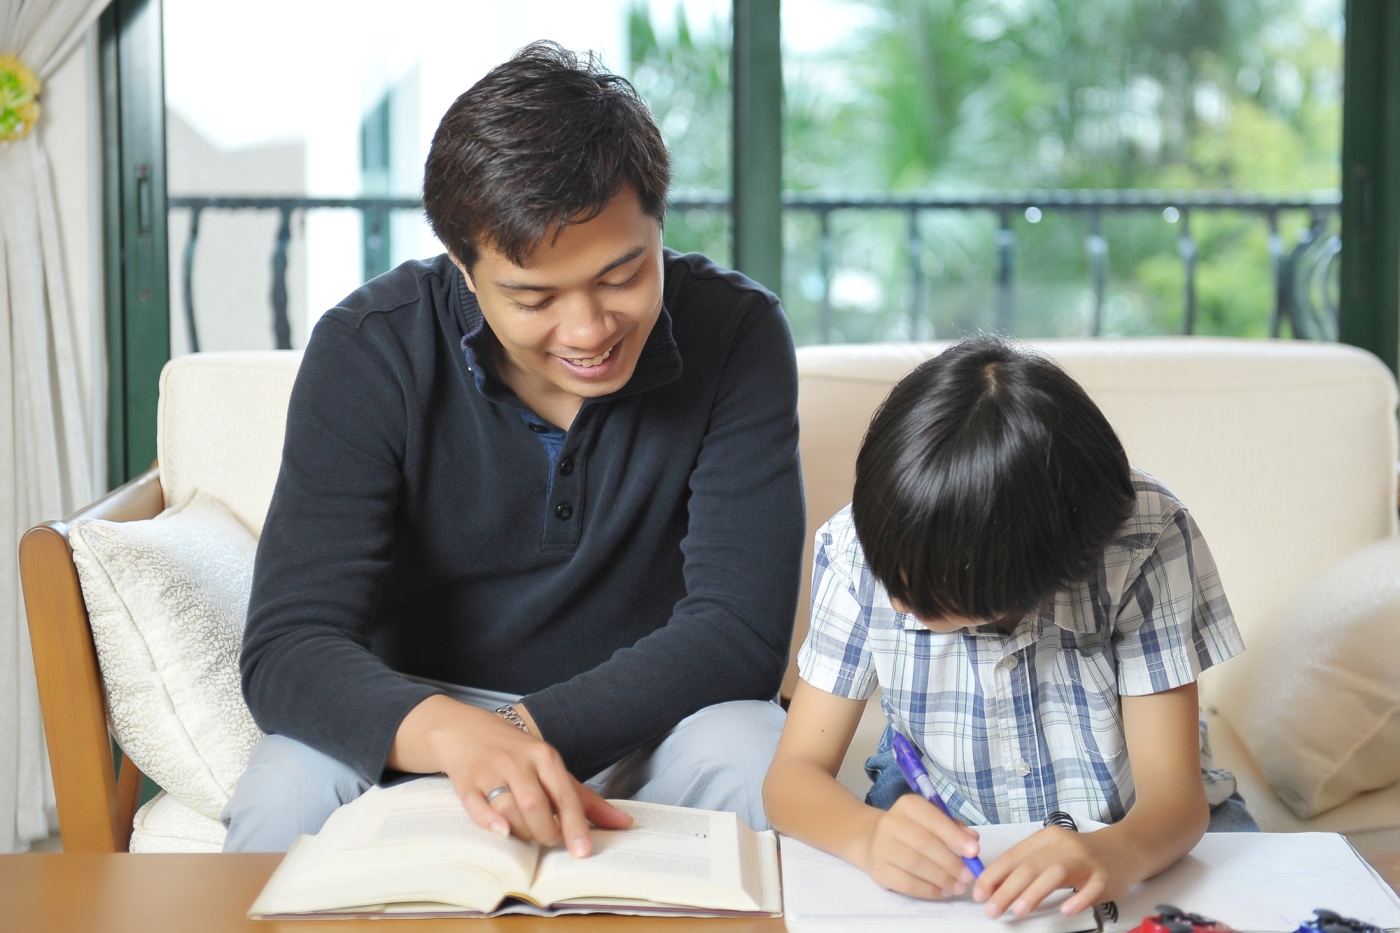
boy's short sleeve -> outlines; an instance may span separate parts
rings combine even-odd
[[[1133,696],[1163,692],[1196,681],[1201,672],[1242,652],[1245,648],[1219,578],[1214,559],[1196,523],[1183,507],[1166,516],[1154,547],[1135,576],[1129,580],[1118,609],[1113,635],[1118,659],[1118,694]]]
[[[820,528],[815,539],[810,629],[797,657],[800,679],[819,689],[847,699],[866,700],[874,693],[878,682],[868,641],[869,610],[858,597],[853,575],[857,570],[853,558],[858,549],[853,533],[833,534],[832,528],[848,509]]]

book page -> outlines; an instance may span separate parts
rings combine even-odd
[[[594,853],[586,859],[574,859],[560,848],[542,853],[531,898],[544,906],[568,901],[622,898],[666,904],[739,911],[761,911],[763,895],[758,837],[733,813],[689,809],[614,799],[612,804],[633,816],[633,828],[624,831],[592,830]]]
[[[1114,932],[1133,928],[1146,916],[1156,914],[1156,905],[1165,903],[1221,921],[1238,930],[1289,933],[1313,917],[1312,910],[1323,907],[1386,929],[1400,928],[1400,897],[1369,868],[1342,835],[1332,833],[1207,833],[1191,852],[1165,871],[1136,885],[1119,903],[1119,919],[1107,928]]]
[[[1026,918],[1005,920],[987,918],[984,905],[972,901],[970,895],[939,901],[924,900],[885,890],[861,870],[834,856],[785,835],[780,838],[785,918],[789,932],[877,929],[884,933],[1012,933],[1075,933],[1098,928],[1091,910],[1068,918],[1058,910],[1069,891],[1057,892]],[[983,863],[987,864],[1042,827],[1038,823],[975,827],[980,837]]]
[[[502,839],[474,824],[445,777],[434,775],[386,788],[377,787],[335,812],[315,837],[303,837],[296,862],[286,861],[287,876],[279,879],[277,897],[268,904],[277,913],[341,910],[404,902],[432,902],[482,912],[493,910],[508,893],[525,891],[534,875],[540,847],[514,838]]]

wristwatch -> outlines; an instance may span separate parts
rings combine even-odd
[[[496,714],[528,735],[530,734],[529,727],[514,708],[514,706],[509,704],[500,707],[495,710]]]

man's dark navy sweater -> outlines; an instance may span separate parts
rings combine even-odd
[[[292,393],[281,470],[259,544],[242,659],[243,692],[259,726],[327,752],[372,780],[381,777],[398,727],[411,708],[438,691],[399,674],[521,695],[539,729],[576,776],[585,779],[705,706],[728,700],[774,698],[788,657],[805,531],[797,451],[796,372],[791,336],[776,297],[741,275],[720,269],[703,257],[666,252],[663,310],[627,384],[615,394],[583,402],[554,463],[527,420],[536,420],[495,371],[493,336],[462,276],[447,257],[405,264],[354,292],[315,327]]]

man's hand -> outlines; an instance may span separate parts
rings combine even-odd
[[[961,856],[974,857],[979,852],[977,834],[940,811],[937,807],[914,794],[905,794],[889,810],[881,814],[863,852],[859,853],[859,866],[883,887],[896,892],[927,899],[938,899],[963,893],[974,877],[961,860]]]
[[[1053,825],[1037,832],[1011,849],[987,867],[973,888],[973,900],[987,902],[986,912],[989,917],[999,917],[1008,909],[1019,918],[1036,909],[1044,898],[1057,889],[1071,887],[1078,890],[1061,905],[1061,912],[1068,916],[1123,894],[1137,878],[1137,859],[1115,842],[1120,836],[1110,832],[1080,834]]]
[[[577,781],[566,769],[558,752],[534,734],[533,721],[521,705],[516,707],[532,728],[530,736],[492,713],[437,694],[418,704],[401,723],[389,756],[389,766],[410,773],[446,773],[469,815],[478,825],[500,836],[515,835],[550,847],[564,842],[572,856],[582,858],[591,853],[590,822],[604,829],[627,829],[632,819]],[[498,787],[509,788],[488,804],[485,796]]]

